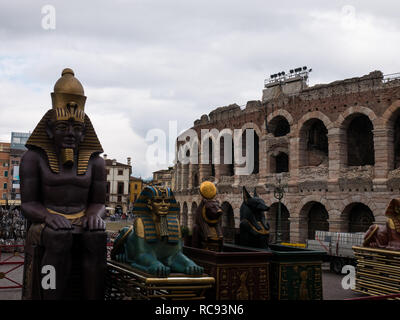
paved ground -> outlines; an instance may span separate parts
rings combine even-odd
[[[344,290],[341,285],[342,280],[343,276],[332,273],[327,270],[329,267],[324,264],[323,269],[326,269],[323,272],[323,294],[324,300],[340,300],[358,297],[362,296],[362,295],[355,293],[350,290]],[[0,289],[0,300],[21,300],[21,289]],[[22,281],[23,267],[19,267],[13,271],[7,273],[6,276],[17,282],[21,283]],[[2,272],[4,273],[16,266],[14,265],[0,265],[0,276]],[[10,282],[5,279],[0,279],[0,286],[5,286],[12,285],[14,284]],[[11,256],[10,254],[2,254],[1,260],[3,261]],[[22,259],[18,257],[12,257],[9,261],[17,261]]]
[[[323,275],[322,279],[323,283],[323,300],[341,300],[355,298],[360,297],[364,297],[364,295],[354,292],[350,289],[347,290],[343,289],[341,283],[344,275],[338,275],[329,271],[323,271]]]
[[[113,221],[107,220],[106,223],[106,227],[107,231],[116,232],[123,228],[123,227],[132,225],[132,220],[121,220]]]
[[[9,280],[2,277],[4,276],[8,278],[21,284],[23,276],[23,265],[18,267],[18,264],[8,264],[6,265],[0,265],[0,287],[12,286],[16,286],[16,284]],[[21,300],[21,289],[0,289],[0,300]],[[0,257],[0,261],[15,262],[19,262],[23,260],[22,256],[20,256],[8,253],[2,253]]]

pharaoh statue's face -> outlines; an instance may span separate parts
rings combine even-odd
[[[166,197],[154,197],[152,200],[150,205],[149,206],[149,207],[153,214],[160,216],[167,215],[170,207],[170,198]]]
[[[48,132],[49,136],[54,142],[55,146],[59,149],[77,149],[84,138],[84,124],[71,118],[67,121],[63,120],[59,120],[53,121],[49,124]]]

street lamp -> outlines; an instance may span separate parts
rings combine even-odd
[[[277,184],[274,189],[274,197],[279,201],[278,204],[278,208],[277,227],[277,232],[276,243],[278,243],[278,244],[282,242],[282,238],[281,221],[281,214],[282,216],[281,207],[281,201],[284,196],[285,190],[284,192],[284,187],[281,183],[281,177],[278,177],[277,180]]]

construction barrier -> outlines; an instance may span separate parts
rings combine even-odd
[[[0,289],[15,289],[22,288],[22,276],[17,279],[15,277],[12,273],[17,271],[21,271],[20,275],[22,275],[23,268],[24,262],[24,254],[19,251],[23,251],[23,245],[0,245]],[[17,269],[21,268],[21,270]]]

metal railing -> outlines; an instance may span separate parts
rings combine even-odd
[[[384,75],[383,78],[383,83],[386,83],[391,81],[398,80],[400,79],[400,73],[394,73],[392,74]]]

